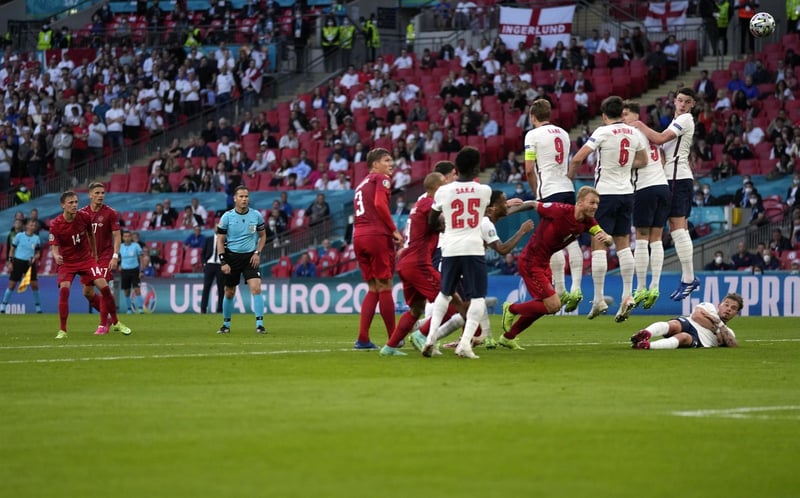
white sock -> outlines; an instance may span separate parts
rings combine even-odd
[[[622,293],[622,297],[623,299],[631,295],[632,291],[635,265],[634,258],[631,249],[628,247],[616,252],[619,260],[623,286]]]
[[[565,259],[563,251],[559,250],[551,255],[550,262],[550,268],[551,268],[556,295],[560,296],[566,290],[565,283]]]
[[[679,229],[672,232],[672,236],[677,254],[681,264],[682,272],[681,282],[685,283],[692,283],[695,277],[693,267],[693,246],[692,241],[688,232],[686,229]]]
[[[436,332],[437,340],[447,337],[455,331],[459,329],[463,326],[465,322],[463,317],[458,313],[456,313],[446,322],[440,326]],[[431,334],[429,331],[429,335]]]
[[[486,311],[485,298],[472,298],[467,313],[467,318],[464,329],[464,332],[461,337],[459,347],[463,350],[471,350],[472,339],[474,336],[479,323]]]
[[[664,259],[664,250],[662,241],[650,242],[650,258],[651,278],[650,289],[659,289],[660,279],[663,267]]]
[[[650,343],[650,350],[657,349],[655,350],[662,349],[678,349],[679,345],[679,340],[675,337],[672,337],[663,339]]]
[[[480,336],[475,337],[480,337],[484,339],[492,337],[491,330],[491,324],[489,316],[487,310],[481,319],[479,323],[481,330]]]
[[[428,345],[434,345],[438,339],[437,332],[439,327],[447,310],[451,297],[443,295],[440,291],[433,304],[433,310],[431,318],[431,322],[430,331],[425,344]]]
[[[652,337],[662,337],[666,335],[669,331],[669,324],[666,322],[657,322],[648,326],[645,330],[651,333]]]
[[[647,240],[643,239],[636,240],[636,249],[634,255],[636,279],[636,290],[643,290],[647,289],[647,272],[650,258],[649,253],[649,244]]]
[[[605,250],[596,250],[592,252],[592,278],[594,285],[594,295],[593,302],[598,303],[604,301],[604,281],[607,271],[607,256]]]
[[[569,256],[569,263],[571,274],[571,287],[570,291],[573,292],[580,290],[583,270],[583,254],[577,239],[569,244],[566,248]]]

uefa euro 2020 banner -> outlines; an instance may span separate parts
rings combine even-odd
[[[739,272],[700,273],[701,289],[683,302],[672,302],[667,295],[678,285],[680,273],[663,274],[661,281],[662,296],[651,310],[637,309],[635,313],[643,315],[676,315],[690,314],[693,306],[702,301],[718,303],[727,293],[735,292],[741,294],[744,300],[743,316],[775,316],[800,317],[800,276],[783,273],[756,275]],[[367,285],[357,278],[329,279],[265,279],[262,283],[266,314],[351,314],[360,312],[362,301],[367,291]],[[179,279],[147,279],[141,288],[147,310],[156,313],[199,313],[203,283],[199,278]],[[515,276],[489,276],[488,295],[498,299],[491,312],[500,313],[503,301],[525,301],[529,298],[520,278]],[[44,313],[57,313],[58,295],[55,276],[39,278],[42,305]],[[15,314],[33,312],[34,305],[31,290],[20,294],[14,292],[6,313]],[[619,304],[621,289],[620,275],[608,275],[605,285],[605,294],[615,301],[608,312],[614,314]],[[237,313],[251,313],[251,297],[247,286],[241,284],[236,291],[235,308]],[[72,287],[69,306],[72,312],[86,311],[89,307],[78,285]],[[590,276],[585,276],[582,282],[585,298],[574,315],[585,315],[589,311],[593,283]],[[400,312],[403,308],[402,285],[396,280],[392,291]],[[211,306],[216,307],[216,288],[211,289]],[[7,288],[8,276],[1,276],[0,288]]]
[[[51,16],[77,6],[81,3],[81,8],[86,8],[99,2],[99,0],[26,0],[26,13],[33,18],[38,19],[46,19]]]
[[[520,42],[524,42],[526,46],[530,47],[536,37],[540,37],[542,41],[542,49],[554,48],[560,40],[566,48],[568,47],[571,34],[572,24],[576,5],[566,6],[536,9],[537,8],[528,8],[500,7],[499,28],[499,36],[509,49],[516,50]]]

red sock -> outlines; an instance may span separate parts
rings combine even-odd
[[[387,338],[390,337],[395,329],[395,305],[391,289],[378,293],[380,312],[386,328],[387,334]]]
[[[419,330],[426,338],[428,336],[430,329],[431,319],[429,316],[423,323],[420,327]]]
[[[548,314],[547,309],[542,300],[536,300],[532,300],[521,303],[517,303],[512,305],[509,310],[514,314],[525,316],[543,315]]]
[[[59,290],[59,304],[58,304],[60,323],[60,330],[67,331],[67,320],[69,313],[69,300],[70,288],[66,287],[61,287]]]
[[[529,316],[522,315],[516,320],[509,331],[509,332],[503,334],[504,337],[508,339],[514,339],[531,325],[542,316],[545,316],[542,314],[537,315]]]
[[[401,316],[399,321],[387,344],[389,347],[398,347],[399,343],[407,336],[417,319],[409,310]]]
[[[101,290],[102,295],[105,302],[106,310],[106,315],[110,317],[110,323],[115,325],[118,321],[116,306],[113,294],[111,292],[110,287],[107,286]]]
[[[361,309],[358,341],[363,342],[370,342],[369,332],[370,326],[376,310],[376,306],[378,302],[378,294],[375,292],[369,291],[362,302]]]
[[[99,312],[100,311],[101,301],[100,296],[96,293],[95,292],[90,300],[89,298],[89,302],[92,308],[93,308]]]

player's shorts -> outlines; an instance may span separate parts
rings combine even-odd
[[[396,252],[394,240],[388,236],[365,236],[363,237],[355,237],[353,243],[359,267],[364,281],[369,281],[374,279],[387,280],[393,277],[395,264]]]
[[[16,258],[12,258],[12,269],[9,278],[10,281],[17,282],[21,281],[24,275],[27,271],[29,267],[32,267],[31,272],[31,281],[37,281],[37,272],[36,265],[31,265],[29,261]]]
[[[403,285],[403,292],[406,304],[410,305],[415,301],[423,297],[426,301],[433,302],[440,291],[441,283],[441,275],[431,266],[422,266],[410,263],[406,264],[400,263],[397,270]]]
[[[525,284],[529,294],[533,298],[543,300],[551,296],[557,294],[552,284],[552,272],[549,263],[543,264],[537,264],[529,261],[521,256],[518,260],[518,271]]]
[[[595,218],[602,229],[609,235],[616,236],[630,235],[632,222],[633,198],[634,194],[601,194],[598,210],[595,215]]]
[[[106,259],[101,259],[96,265],[101,269],[102,273],[100,277],[105,279],[108,283],[109,282],[113,281],[113,272],[108,269],[110,264],[110,258]],[[81,276],[81,285],[88,286],[92,284],[93,278],[85,276]]]
[[[633,226],[637,227],[656,228],[664,228],[668,217],[670,205],[670,193],[668,185],[655,185],[639,190],[634,193],[633,217]]]
[[[461,285],[458,289],[459,294],[465,302],[473,298],[485,298],[488,288],[488,280],[485,256],[455,256],[442,258],[441,292],[445,295],[453,296],[460,281]]]
[[[670,209],[669,214],[669,218],[680,217],[689,217],[691,212],[693,197],[694,199],[693,180],[689,179],[683,179],[681,180],[669,180],[668,182],[671,193]]]
[[[441,253],[441,249],[442,248],[438,247],[434,250],[432,257],[432,264],[435,270],[441,273],[441,260],[442,258]]]
[[[81,285],[92,285],[96,279],[105,279],[104,274],[107,273],[107,268],[100,267],[95,261],[91,260],[84,261],[77,263],[64,263],[58,267],[57,280],[59,285],[63,282],[72,282],[76,276],[80,276]]]
[[[539,200],[539,202],[560,203],[574,205],[576,204],[576,196],[575,192],[558,192]]]
[[[700,348],[704,347],[701,341],[697,330],[696,325],[690,318],[681,316],[675,318],[681,325],[681,331],[687,333],[692,337],[692,341],[691,348]]]
[[[243,253],[236,253],[226,252],[224,256],[225,262],[230,268],[230,273],[224,275],[224,283],[225,287],[234,288],[239,285],[242,275],[245,281],[255,278],[262,278],[258,267],[253,268],[250,262],[253,252]]]
[[[140,284],[140,269],[136,268],[137,269],[123,269],[121,272],[121,290],[129,290],[138,287]]]

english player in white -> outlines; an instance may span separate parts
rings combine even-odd
[[[612,236],[619,261],[623,284],[621,304],[615,320],[624,321],[634,306],[632,292],[634,269],[634,260],[630,247],[630,237],[633,203],[632,169],[647,165],[646,149],[635,129],[622,122],[623,100],[617,96],[610,96],[602,102],[601,109],[604,126],[598,127],[572,160],[570,166],[570,173],[572,177],[589,154],[597,150],[598,161],[595,167],[595,187],[600,194],[600,203],[595,217],[603,231]],[[594,284],[594,297],[588,318],[592,319],[608,310],[604,297],[604,282],[607,271],[607,247],[601,242],[592,240],[592,277]]]
[[[491,188],[473,180],[480,174],[480,154],[478,150],[469,146],[463,148],[457,155],[455,161],[458,178],[455,182],[441,186],[435,194],[431,214],[431,224],[436,224],[440,216],[443,217],[445,229],[441,236],[442,262],[441,289],[434,302],[430,331],[421,354],[427,357],[432,356],[436,348],[437,332],[455,289],[460,279],[464,293],[461,297],[469,303],[467,310],[465,328],[455,352],[460,357],[478,359],[472,350],[471,341],[486,310],[485,297],[488,285],[484,246],[480,223],[490,202]]]
[[[699,280],[695,277],[693,265],[693,245],[688,230],[688,220],[691,210],[693,195],[693,175],[689,162],[689,156],[693,141],[695,123],[691,112],[695,105],[695,92],[689,88],[681,88],[674,99],[675,117],[668,127],[660,133],[652,130],[639,120],[631,124],[641,131],[652,144],[662,145],[666,159],[665,172],[671,192],[671,203],[669,215],[670,232],[681,264],[682,274],[680,286],[669,296],[676,301],[682,301],[700,286]]]
[[[659,147],[649,142],[639,130],[637,130],[643,143],[647,146],[648,165],[633,171],[634,197],[633,223],[636,233],[636,246],[634,254],[637,288],[634,294],[634,301],[636,306],[643,303],[645,309],[651,308],[659,296],[659,284],[663,266],[664,252],[662,240],[663,228],[668,218],[670,199],[669,190],[664,170],[664,161]],[[640,105],[632,101],[624,101],[622,119],[627,125],[639,120]],[[647,283],[648,265],[651,269],[651,281],[648,289]]]
[[[525,153],[525,170],[528,182],[538,202],[554,202],[575,205],[575,191],[572,179],[569,175],[570,138],[566,131],[550,122],[551,112],[551,103],[544,99],[536,99],[530,107],[530,119],[535,128],[526,133],[524,141]],[[576,239],[567,246],[572,281],[570,292],[566,291],[564,274],[565,260],[563,251],[558,251],[552,255],[550,262],[556,292],[561,300],[566,312],[574,311],[583,298],[580,286],[582,276],[583,258],[579,244]]]
[[[735,317],[743,307],[743,300],[740,295],[732,293],[727,295],[718,306],[705,302],[697,305],[690,316],[681,316],[667,322],[656,322],[641,330],[631,337],[632,347],[636,349],[668,349],[691,348],[728,347],[739,347],[733,331],[726,324]],[[651,342],[652,337],[663,337],[663,339]]]

